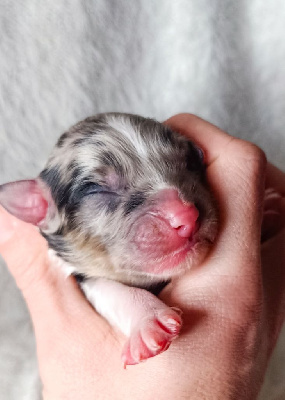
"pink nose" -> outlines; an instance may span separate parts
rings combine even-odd
[[[197,220],[199,216],[199,213],[197,209],[193,204],[185,203],[180,199],[176,190],[172,189],[166,189],[161,191],[159,195],[159,200],[163,217],[168,221],[171,227],[177,230],[178,235],[182,237],[187,238],[191,237],[195,231],[197,227]]]

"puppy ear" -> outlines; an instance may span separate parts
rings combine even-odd
[[[50,218],[55,215],[56,209],[48,188],[39,178],[34,180],[26,180],[9,183],[0,186],[0,204],[10,213],[16,217],[26,222],[31,223],[37,226],[45,228],[48,224]]]

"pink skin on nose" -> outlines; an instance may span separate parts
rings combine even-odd
[[[180,199],[176,190],[172,189],[166,189],[159,192],[153,200],[155,205],[145,214],[138,219],[133,227],[133,241],[139,254],[141,260],[147,262],[145,267],[150,272],[156,272],[152,270],[162,270],[174,267],[184,259],[187,253],[191,248],[191,240],[198,227],[197,221],[199,213],[196,207],[192,204],[185,203]],[[152,260],[156,264],[151,265]]]
[[[174,200],[166,201],[163,205],[163,216],[169,223],[171,227],[177,230],[178,235],[184,238],[190,238],[194,232],[199,213],[194,205],[184,204],[179,198]]]

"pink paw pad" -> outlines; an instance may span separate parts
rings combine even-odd
[[[124,366],[137,364],[161,353],[168,349],[173,339],[178,336],[181,328],[181,318],[179,314],[179,310],[175,310],[170,308],[158,312],[154,315],[146,317],[134,328],[123,350],[122,359]]]

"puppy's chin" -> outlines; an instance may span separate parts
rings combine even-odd
[[[182,275],[189,271],[192,271],[200,267],[210,251],[211,244],[206,242],[193,244],[194,243],[187,243],[184,247],[177,249],[177,251],[162,258],[149,260],[147,262],[143,262],[143,257],[137,257],[136,264],[133,262],[125,262],[124,264],[120,264],[120,268],[116,270],[117,280],[126,283],[130,283],[133,285],[141,286],[146,282],[162,282]]]

